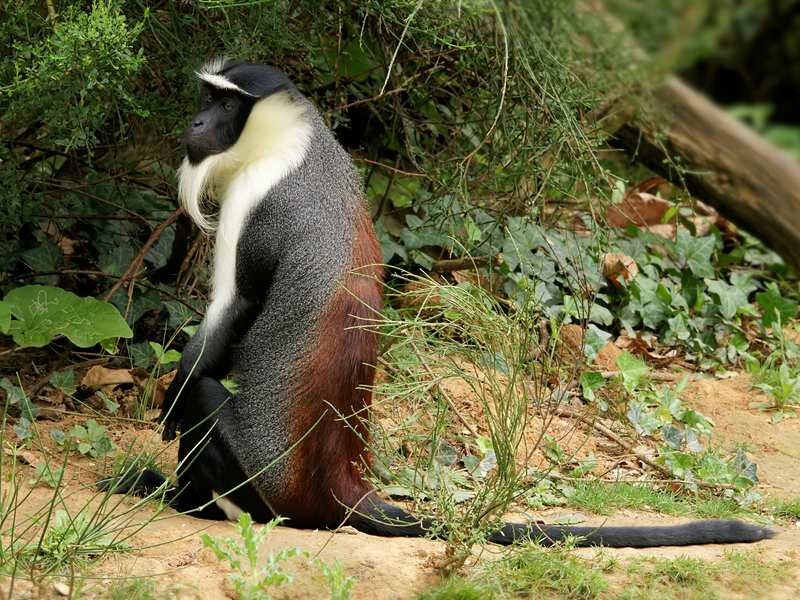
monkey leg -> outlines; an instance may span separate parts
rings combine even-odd
[[[227,518],[234,520],[243,512],[249,512],[255,521],[264,523],[274,518],[273,513],[261,498],[247,478],[234,455],[217,432],[223,428],[229,431],[236,431],[236,424],[227,422],[233,418],[227,404],[233,396],[217,379],[201,378],[190,390],[184,390],[188,399],[181,423],[181,436],[179,442],[179,456],[181,464],[179,471],[179,490],[177,494],[177,508],[183,512],[205,507],[193,514],[202,518],[222,520]]]

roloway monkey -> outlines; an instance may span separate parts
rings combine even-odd
[[[316,109],[278,68],[241,62],[214,61],[199,70],[199,111],[185,133],[187,156],[179,172],[179,198],[188,214],[202,229],[211,229],[200,207],[207,197],[219,203],[210,305],[202,325],[186,347],[162,408],[163,438],[169,441],[181,429],[179,484],[169,495],[181,510],[199,509],[200,517],[223,519],[248,511],[260,523],[279,515],[288,518],[287,525],[300,528],[335,528],[346,523],[363,532],[384,536],[425,536],[431,525],[380,499],[362,473],[370,465],[368,416],[377,350],[377,332],[370,327],[381,310],[381,251],[371,223],[360,177]],[[735,521],[710,520],[669,527],[558,527],[506,523],[489,539],[501,545],[538,537],[545,545],[569,535],[584,537],[580,544],[637,547],[757,541],[774,535],[768,529]],[[165,480],[158,474],[147,470],[116,489],[152,490]],[[232,396],[219,381],[234,370],[240,389]]]

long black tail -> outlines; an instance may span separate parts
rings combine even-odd
[[[703,520],[675,526],[638,527],[624,526],[580,527],[506,523],[488,539],[494,544],[508,545],[534,539],[544,546],[550,546],[570,536],[579,538],[577,546],[633,547],[638,548],[711,544],[750,543],[773,537],[777,532],[764,527],[733,520]],[[369,495],[349,517],[347,522],[361,532],[384,537],[444,537],[437,535],[433,523],[428,519],[414,517],[403,509]],[[130,470],[114,480],[104,480],[97,484],[102,489],[113,488],[112,493],[128,493],[145,496],[155,493],[166,481],[159,472],[148,470]],[[187,510],[197,502],[182,505],[178,487],[164,490],[164,502],[180,510]],[[212,507],[194,514],[202,518],[225,519],[224,514]],[[254,520],[265,521],[255,510]]]
[[[577,546],[593,546],[645,548],[650,547],[737,543],[749,543],[773,537],[776,532],[761,526],[748,524],[733,520],[704,520],[676,526],[636,527],[568,527],[507,523],[489,538],[491,542],[502,545],[509,545],[528,540],[537,540],[541,545],[550,546],[570,536],[579,538]],[[430,520],[415,518],[399,507],[372,498],[362,512],[352,514],[348,522],[358,530],[366,533],[387,537],[405,536],[410,537],[420,537],[430,535],[434,531]]]

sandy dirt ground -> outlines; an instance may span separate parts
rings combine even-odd
[[[213,537],[237,535],[230,522],[209,522],[168,511],[134,535],[132,542],[139,550],[115,556],[101,563],[92,574],[100,585],[83,597],[103,598],[102,588],[110,583],[103,578],[137,575],[157,577],[158,587],[172,597],[210,600],[236,598],[228,564],[219,562],[210,549],[204,549],[199,536],[204,532]],[[399,600],[413,597],[413,593],[435,584],[441,578],[435,566],[444,556],[444,543],[420,539],[384,539],[352,531],[337,532],[297,530],[279,526],[266,540],[260,554],[262,562],[270,552],[297,547],[330,564],[339,559],[346,575],[358,577],[351,596],[356,600]],[[758,398],[749,377],[742,375],[730,379],[696,378],[683,395],[683,400],[716,422],[714,442],[729,450],[733,443],[747,442],[748,456],[757,463],[761,483],[757,489],[763,496],[792,497],[800,496],[800,419],[787,419],[776,425],[771,423],[769,415],[747,406]],[[759,556],[794,562],[800,542],[800,527],[783,525],[774,539],[747,546],[703,546],[639,550],[625,549],[608,551],[622,559],[629,557],[674,557],[686,555],[712,561],[724,560],[724,552],[731,550],[755,550]],[[318,567],[308,564],[308,558],[294,557],[286,568],[295,574],[295,581],[269,591],[275,599],[323,599],[329,596],[327,581]],[[662,525],[682,523],[688,521],[655,513],[625,511],[612,517],[589,516],[588,525]],[[101,461],[85,458],[76,462],[74,476],[69,485],[75,488],[95,480],[109,465]],[[793,566],[797,574],[770,591],[768,598],[800,598],[800,567]],[[111,427],[108,434],[121,449],[129,446],[134,437],[142,444],[150,432]],[[44,503],[52,494],[44,485],[33,488],[22,512]],[[75,492],[67,502],[71,509],[79,509],[86,501],[90,492]],[[65,422],[44,423],[42,429],[46,440],[47,428],[65,428]],[[143,518],[154,508],[145,507],[136,517]],[[578,551],[590,558],[595,551],[587,549]],[[32,467],[20,464],[20,470]]]

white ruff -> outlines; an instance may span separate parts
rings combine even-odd
[[[237,521],[244,511],[227,498],[220,498],[218,493],[212,490],[212,494],[216,504],[225,514],[228,520]]]
[[[243,225],[253,208],[261,202],[270,189],[300,165],[306,154],[312,135],[312,129],[306,118],[307,106],[298,104],[291,99],[288,93],[284,92],[262,99],[256,103],[237,142],[226,152],[206,158],[198,165],[192,165],[185,159],[179,173],[179,198],[189,216],[205,231],[212,229],[200,207],[203,197],[207,195],[218,201],[221,206],[215,243],[211,301],[206,317],[207,331],[211,331],[218,318],[230,305],[235,296],[236,252]]]

